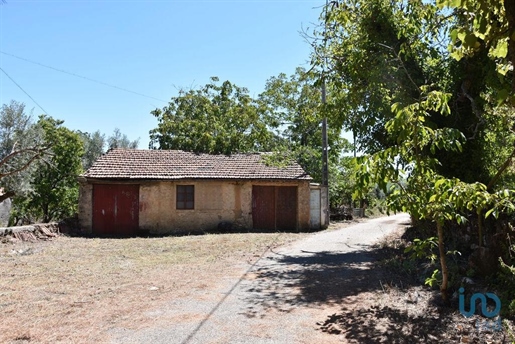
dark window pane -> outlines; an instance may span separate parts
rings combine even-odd
[[[194,186],[192,185],[177,185],[176,190],[176,209],[194,209]]]

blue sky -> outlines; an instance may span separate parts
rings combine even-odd
[[[181,88],[197,87],[207,83],[212,75],[249,89],[251,95],[256,96],[262,92],[267,79],[282,72],[292,74],[297,66],[308,67],[310,48],[299,33],[302,29],[313,28],[326,1],[252,1],[246,0],[214,1],[116,1],[112,0],[98,1],[30,1],[8,0],[0,9],[0,67],[33,98],[35,102],[15,85],[4,73],[0,70],[0,104],[10,103],[11,99],[24,102],[29,110],[34,108],[34,118],[43,113],[38,104],[52,117],[64,120],[67,128],[88,132],[99,131],[109,134],[117,127],[131,139],[140,138],[140,148],[148,148],[148,131],[156,126],[157,122],[150,112],[157,107],[161,108]],[[148,96],[144,97],[15,58],[11,55]]]

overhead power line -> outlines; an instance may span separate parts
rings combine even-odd
[[[0,69],[15,85],[31,99],[43,112],[44,114],[48,115],[48,112],[42,108],[42,106],[29,94],[7,73],[4,69],[0,67]]]
[[[37,65],[56,71],[66,74],[74,76],[88,81],[96,83],[119,90],[137,95],[144,97],[162,102],[167,103],[168,101],[157,98],[137,92],[124,88],[101,81],[87,77],[74,73],[57,68],[50,66],[34,61],[12,54],[0,50],[0,53],[20,60]]]

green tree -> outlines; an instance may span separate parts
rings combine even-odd
[[[299,67],[291,77],[283,73],[267,80],[264,92],[259,95],[258,99],[260,111],[270,127],[280,140],[276,149],[280,152],[280,158],[288,157],[299,162],[302,167],[312,176],[315,182],[322,182],[322,131],[321,124],[324,116],[329,116],[328,129],[328,144],[330,148],[328,155],[330,176],[331,200],[332,205],[339,205],[343,202],[344,179],[349,170],[341,154],[350,151],[351,147],[348,141],[341,136],[341,124],[338,120],[340,113],[326,114],[327,110],[334,112],[339,112],[337,108],[324,109],[321,99],[321,87],[316,84],[316,75]],[[333,93],[329,91],[329,95]]]
[[[14,202],[16,211],[13,217],[14,221],[23,219],[32,221],[39,220],[46,222],[57,220],[72,216],[77,210],[78,188],[77,176],[82,172],[81,159],[83,152],[83,146],[80,135],[62,126],[63,121],[58,120],[45,116],[40,116],[39,121],[35,124],[41,132],[44,140],[51,148],[51,153],[49,157],[40,161],[31,175],[31,190],[25,195],[15,198]]]
[[[291,152],[316,181],[321,181],[322,137],[321,124],[323,117],[320,88],[315,86],[315,79],[313,74],[307,72],[302,68],[297,68],[295,74],[288,76],[282,72],[276,77],[272,77],[267,80],[264,92],[260,94],[258,99],[261,111],[269,126],[281,140],[281,146],[285,152]],[[332,160],[337,160],[339,154],[340,134],[341,128],[329,125],[330,129],[328,135],[330,146],[335,146],[331,153]]]
[[[512,1],[472,0],[457,1],[437,0],[438,7],[453,9],[457,22],[450,33],[451,41],[449,48],[455,60],[460,61],[466,61],[479,56],[485,56],[489,61],[490,70],[494,70],[493,76],[489,78],[491,89],[487,99],[489,105],[488,112],[475,111],[475,115],[481,118],[492,129],[487,132],[485,146],[494,150],[496,157],[502,157],[503,161],[497,168],[487,187],[491,190],[509,168],[515,156],[515,148],[510,144],[514,142],[515,130],[514,120],[515,92],[515,78],[512,73],[515,65],[515,5]],[[492,148],[492,141],[500,141],[505,145]],[[497,160],[489,157],[488,162]]]
[[[392,102],[409,103],[420,96],[418,85],[435,82],[444,73],[446,62],[443,58],[436,58],[441,47],[432,39],[437,33],[432,29],[434,24],[443,18],[436,11],[435,6],[424,5],[422,1],[346,0],[348,1],[331,1],[322,15],[320,28],[315,31],[314,51],[312,61],[328,84],[333,86],[332,106],[342,110],[334,113],[342,123],[345,129],[355,133],[359,151],[370,153],[375,152],[392,144],[386,133],[384,126],[387,121],[393,117],[390,107]]]
[[[500,84],[494,64],[484,52],[456,62],[446,48],[452,38],[448,35],[461,19],[458,14],[449,16],[449,11],[440,10],[435,2],[419,1],[397,1],[375,0],[370,1],[349,0],[332,2],[322,16],[323,24],[315,34],[318,39],[313,56],[313,63],[328,70],[323,76],[332,87],[335,93],[329,105],[343,110],[335,112],[346,130],[352,131],[355,135],[358,150],[367,153],[375,153],[396,143],[385,129],[385,124],[395,116],[391,109],[391,104],[398,103],[405,106],[419,100],[422,94],[420,87],[426,85],[432,89],[452,94],[449,103],[451,111],[448,117],[432,110],[426,119],[432,128],[456,128],[466,136],[462,152],[442,151],[429,152],[442,163],[437,168],[438,172],[447,177],[456,177],[468,182],[480,181],[487,184],[491,177],[489,167],[482,154],[486,136],[493,138],[491,132],[495,129],[488,126],[485,109],[492,105],[491,91]],[[502,143],[493,142],[499,150],[507,150]]]
[[[99,157],[106,152],[106,149],[120,148],[131,149],[136,149],[139,143],[139,139],[133,140],[131,141],[126,134],[122,134],[118,128],[115,128],[112,134],[106,139],[106,135],[97,130],[93,133],[79,132],[79,134],[83,143],[84,151],[82,158],[82,165],[84,170],[89,169]]]
[[[129,140],[126,134],[122,134],[118,128],[115,128],[113,134],[108,137],[107,140],[108,149],[119,148],[135,149],[137,148],[139,143],[139,139],[133,140],[134,141]],[[97,143],[100,143],[99,139]]]
[[[92,133],[86,133],[80,132],[79,134],[82,140],[84,149],[84,153],[82,157],[82,164],[83,170],[86,170],[93,165],[94,162],[105,152],[104,147],[106,146],[106,142],[105,135],[100,133],[98,130]]]
[[[329,114],[340,115],[343,127],[355,133],[360,151],[374,153],[395,145],[397,139],[386,130],[386,123],[395,117],[391,104],[397,103],[401,108],[418,102],[433,89],[450,95],[448,102],[450,112],[446,115],[428,108],[425,118],[427,126],[433,130],[446,128],[459,130],[464,136],[462,151],[435,149],[422,152],[425,156],[437,159],[440,163],[434,165],[435,172],[448,178],[458,178],[468,183],[480,182],[486,184],[491,192],[499,181],[513,180],[513,169],[509,168],[515,154],[512,144],[515,140],[514,112],[511,103],[514,85],[511,69],[515,60],[515,46],[510,50],[515,24],[515,6],[489,0],[477,1],[426,1],[347,0],[331,2],[323,13],[321,28],[315,32],[313,63],[326,72],[323,76],[332,86],[336,93],[330,105],[344,110]],[[455,8],[454,13],[448,10],[445,5]]]
[[[221,154],[228,154],[240,152],[268,151],[274,147],[274,135],[269,131],[265,122],[259,115],[257,104],[248,94],[246,89],[237,86],[228,81],[218,84],[218,78],[213,77],[210,83],[199,89],[186,91],[181,90],[178,96],[172,98],[168,106],[151,112],[158,120],[158,127],[150,131],[150,149],[179,149],[187,151]]]
[[[35,162],[46,156],[51,146],[42,140],[32,121],[31,115],[25,113],[25,104],[14,101],[11,101],[10,105],[4,104],[0,112],[0,186],[3,190],[0,201],[24,192],[29,188],[30,174]]]
[[[354,176],[356,171],[356,166],[355,159],[349,156],[340,156],[338,161],[329,163],[329,198],[331,208],[337,208],[343,205],[352,206],[353,204],[353,195],[356,188],[356,184]]]
[[[343,117],[343,124],[356,133],[358,141],[370,155],[359,158],[359,172],[355,180],[362,188],[355,197],[363,197],[370,187],[377,184],[388,196],[388,205],[391,210],[408,212],[416,219],[425,219],[434,222],[437,230],[442,278],[441,289],[444,300],[448,300],[448,273],[443,230],[447,222],[462,223],[468,212],[476,213],[479,221],[478,242],[482,245],[482,216],[513,210],[513,191],[493,187],[507,169],[506,163],[494,169],[487,165],[487,161],[496,161],[495,154],[507,157],[507,161],[513,158],[513,153],[503,145],[513,142],[513,110],[508,108],[498,114],[499,104],[509,98],[503,85],[512,76],[505,71],[513,67],[513,62],[500,59],[499,36],[487,37],[498,28],[487,29],[489,25],[504,25],[505,19],[495,19],[505,13],[498,4],[490,8],[483,6],[489,1],[453,1],[441,2],[462,8],[453,12],[440,9],[435,2],[420,1],[350,0],[332,2],[323,16],[322,42],[315,46],[314,63],[329,68],[329,73],[325,76],[339,91],[334,105],[346,103],[349,107],[348,115]],[[469,23],[477,17],[470,15],[472,7],[479,11],[478,17],[489,18],[476,25],[483,36],[467,34],[477,23]],[[497,128],[488,128],[484,123],[496,123]],[[451,56],[446,47],[449,43],[453,43]],[[493,44],[482,45],[482,39]],[[508,28],[502,35],[511,35]]]

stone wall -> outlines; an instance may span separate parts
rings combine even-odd
[[[21,226],[5,227],[0,227],[0,236],[10,236],[25,241],[32,241],[40,239],[46,239],[57,236],[59,232],[59,224],[55,222],[50,223],[37,224]]]
[[[8,225],[12,204],[11,199],[8,198],[1,202],[0,203],[0,226],[6,226]]]

